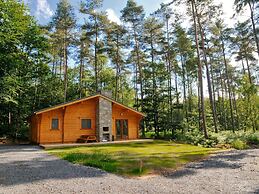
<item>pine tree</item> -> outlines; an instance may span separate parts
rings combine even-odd
[[[127,32],[125,28],[113,22],[109,24],[109,28],[107,30],[108,38],[107,36],[108,41],[107,46],[108,53],[112,61],[112,62],[115,66],[116,77],[115,80],[115,90],[114,94],[115,100],[122,101],[122,90],[123,85],[122,80],[123,72],[125,69],[125,55],[122,49],[125,48],[126,44],[126,36],[125,36]]]
[[[188,68],[188,63],[193,57],[193,52],[192,44],[191,40],[187,37],[187,34],[180,24],[178,24],[180,23],[176,24],[174,34],[175,32],[176,39],[174,45],[175,48],[177,53],[177,57],[178,55],[180,59],[181,68],[181,72],[180,73],[182,78],[183,92],[183,106],[185,114],[185,116],[187,124],[187,128],[189,131],[189,117],[188,112],[189,106],[187,98],[187,90],[190,71]]]
[[[199,102],[199,122],[200,127],[204,133],[205,138],[208,138],[208,135],[206,125],[205,107],[204,102],[203,84],[202,71],[202,65],[200,55],[199,35],[198,31],[197,18],[197,10],[196,1],[194,0],[190,0],[191,7],[192,11],[192,17],[194,24],[195,40],[196,48],[198,63],[198,80]]]
[[[139,106],[138,97],[138,92],[140,89],[140,106],[142,111],[143,109],[144,92],[143,89],[143,54],[141,50],[141,46],[142,28],[144,17],[144,11],[142,6],[138,6],[136,2],[133,0],[128,0],[125,8],[121,11],[122,15],[121,18],[124,22],[128,24],[128,31],[130,35],[129,39],[133,38],[133,44],[131,41],[130,45],[134,45],[133,49],[131,52],[131,58],[130,56],[132,62],[135,66],[134,74],[135,78],[135,87],[134,85],[135,91],[135,104],[138,110]],[[143,124],[142,127],[142,136],[145,136],[145,128]],[[138,87],[138,82],[139,84],[139,90]]]
[[[238,22],[233,30],[234,30],[233,34],[234,36],[230,39],[232,43],[232,47],[234,50],[233,54],[236,54],[236,61],[241,61],[241,63],[243,71],[244,74],[248,73],[250,83],[252,84],[253,82],[251,68],[251,64],[252,64],[256,63],[256,59],[253,53],[254,53],[256,49],[255,48],[252,42],[251,33],[249,33],[250,26],[248,25],[248,21],[241,23]]]
[[[80,11],[81,13],[86,15],[86,21],[84,25],[82,27],[85,32],[85,37],[87,37],[91,41],[90,44],[93,48],[94,49],[91,49],[90,53],[94,53],[90,57],[90,63],[93,65],[94,69],[94,81],[95,79],[94,87],[94,91],[97,92],[102,89],[100,73],[102,70],[102,59],[104,59],[105,53],[105,42],[104,38],[107,25],[108,22],[106,14],[107,13],[97,10],[102,7],[102,0],[87,0],[86,2],[82,2],[81,5]]]
[[[133,38],[134,42],[133,40],[134,47],[132,51],[132,56],[136,56],[134,58],[135,70],[134,75],[135,73],[135,92],[136,90],[135,99],[135,103],[138,109],[138,83],[139,81],[140,89],[140,93],[141,99],[140,106],[142,110],[143,108],[143,94],[144,96],[143,87],[143,80],[142,82],[143,77],[142,66],[143,66],[141,52],[141,34],[144,17],[144,11],[142,6],[138,6],[134,0],[128,0],[126,6],[121,12],[122,14],[121,19],[125,22],[129,24],[128,29],[129,33],[131,34],[130,38]]]
[[[157,21],[157,19],[151,16],[146,19],[144,25],[144,34],[143,32],[144,39],[144,43],[145,51],[147,58],[147,65],[144,70],[145,80],[144,79],[145,89],[145,109],[148,114],[150,121],[147,121],[152,123],[157,137],[159,136],[159,119],[160,115],[159,108],[161,101],[163,100],[161,94],[159,87],[163,84],[164,80],[163,76],[165,72],[164,65],[158,62],[161,60],[161,45],[163,41],[163,35],[162,30],[163,24]]]
[[[68,58],[69,54],[68,49],[71,45],[73,41],[73,31],[75,27],[76,23],[75,18],[74,11],[72,7],[67,0],[60,0],[58,4],[57,5],[57,9],[54,15],[50,24],[51,27],[51,31],[53,31],[57,37],[57,41],[55,42],[59,42],[61,50],[61,56],[63,65],[64,83],[64,101],[68,100],[67,99],[67,94],[68,80],[67,76],[68,64]]]
[[[259,5],[259,1],[257,0],[235,0],[234,3],[234,4],[236,7],[236,12],[239,13],[247,6],[249,7],[250,13],[250,17],[252,25],[253,32],[255,44],[256,44],[257,51],[258,57],[259,55],[259,45],[258,30],[256,28],[256,23],[255,19],[257,11],[256,13],[256,11]]]

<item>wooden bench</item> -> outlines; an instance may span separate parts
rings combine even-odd
[[[6,144],[7,138],[0,138],[0,144]]]
[[[97,139],[95,135],[81,135],[81,136],[77,141],[77,142],[82,143],[88,143],[88,141],[93,141],[97,142]]]

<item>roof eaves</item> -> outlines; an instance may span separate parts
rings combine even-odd
[[[57,109],[74,104],[87,100],[97,97],[102,97],[112,102],[117,104],[134,112],[145,117],[146,115],[143,113],[136,110],[121,103],[116,101],[109,97],[102,94],[97,94],[95,95],[89,96],[84,98],[75,100],[60,104],[50,107],[39,110],[34,112],[33,115],[41,114],[42,113]]]

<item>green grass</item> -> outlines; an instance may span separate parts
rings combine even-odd
[[[219,149],[211,148],[207,148],[185,144],[181,144],[165,141],[155,141],[153,142],[138,142],[114,144],[99,145],[80,147],[48,150],[48,152],[68,161],[75,163],[99,168],[109,172],[127,176],[137,176],[151,174],[158,174],[167,170],[175,169],[189,162],[201,159]]]

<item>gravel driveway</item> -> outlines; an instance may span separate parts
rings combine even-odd
[[[44,151],[37,147],[29,146],[0,146],[0,193],[71,193],[112,193],[116,194],[127,193],[211,193],[259,193],[259,149],[226,152],[214,156],[204,161],[187,165],[184,169],[173,172],[165,176],[157,176],[148,178],[136,179],[130,179],[110,174],[94,168],[71,164],[48,154]]]

